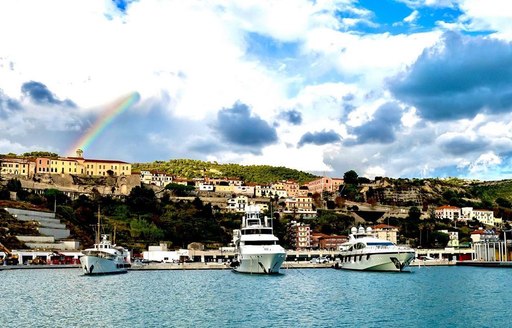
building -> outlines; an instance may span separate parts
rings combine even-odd
[[[88,159],[82,157],[83,152],[79,149],[76,157],[43,158],[37,158],[35,162],[35,172],[39,174],[47,173],[54,174],[69,174],[95,176],[108,176],[112,175],[117,176],[131,176],[131,164],[122,161],[112,160]]]
[[[149,184],[161,187],[165,187],[168,184],[173,182],[173,177],[168,175],[164,172],[156,171],[141,171],[140,175],[141,181],[141,182],[145,184]]]
[[[459,247],[459,240],[458,231],[439,230],[437,231],[448,235],[449,236],[449,240],[447,245],[445,246],[450,247]]]
[[[309,224],[302,223],[294,221],[290,221],[288,228],[288,236],[290,243],[291,247],[297,250],[306,250],[311,248],[311,230]]]
[[[310,193],[318,193],[320,194],[325,191],[334,193],[339,191],[340,186],[344,184],[344,180],[341,178],[335,178],[325,177],[324,175],[324,177],[314,180],[308,183],[307,184]]]
[[[377,238],[387,240],[392,242],[396,244],[398,239],[397,237],[399,229],[397,227],[384,224],[379,224],[374,226],[373,226],[372,230],[376,235]]]
[[[495,218],[493,210],[478,209],[474,209],[471,207],[463,207],[461,210],[461,219],[466,221],[469,220],[477,220],[481,223],[490,226],[500,226],[503,222],[501,218]]]
[[[18,158],[2,158],[0,161],[0,175],[20,176],[26,178],[31,178],[35,171],[35,162],[30,160]]]
[[[292,180],[283,181],[283,183],[282,183],[284,190],[285,190],[288,197],[295,197],[299,195],[299,191],[300,187],[298,183]]]
[[[244,185],[239,186],[235,185],[234,187],[233,185],[233,193],[238,194],[247,195],[245,196],[253,197],[255,194],[255,190],[254,186],[250,186]]]
[[[316,212],[313,208],[313,198],[306,196],[297,196],[297,197],[285,199],[285,206],[282,213],[297,215],[303,217],[312,217],[316,216]]]
[[[231,198],[227,200],[227,205],[226,210],[234,212],[245,212],[245,207],[249,204],[249,200],[247,196],[243,195],[239,195],[234,198]]]
[[[435,210],[435,218],[440,220],[444,219],[448,219],[453,221],[457,221],[462,216],[461,209],[457,207],[448,205],[442,205],[444,206],[437,207]]]
[[[343,235],[328,235],[321,233],[313,233],[312,236],[312,245],[311,245],[313,249],[332,250],[338,250],[340,246],[344,243],[348,241],[348,237]]]

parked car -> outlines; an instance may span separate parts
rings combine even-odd
[[[328,263],[329,261],[329,259],[325,257],[317,257],[312,259],[311,258],[310,263]]]

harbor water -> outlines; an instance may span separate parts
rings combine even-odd
[[[510,325],[509,315],[512,303],[511,269],[506,269],[452,266],[411,268],[409,273],[383,273],[347,271],[330,269],[283,269],[281,275],[272,276],[241,274],[227,270],[133,271],[126,274],[109,276],[84,276],[79,269],[13,270],[0,271],[0,327],[245,327],[481,327],[505,327]]]

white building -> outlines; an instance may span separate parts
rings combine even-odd
[[[177,263],[185,261],[190,259],[189,251],[185,249],[181,249],[176,251],[169,251],[164,243],[157,246],[149,246],[147,251],[143,252],[143,261],[166,263]]]
[[[474,209],[471,207],[465,207],[461,209],[461,219],[466,220],[478,220],[479,222],[489,226],[497,226],[502,224],[502,218],[494,218],[494,213],[492,210],[478,209]]]
[[[142,183],[146,184],[150,184],[161,187],[165,187],[165,186],[173,181],[172,176],[167,175],[165,172],[151,171],[141,171],[140,175],[140,179]]]
[[[435,215],[436,219],[441,219],[458,220],[461,216],[461,209],[457,207],[448,205],[444,205],[435,209]]]
[[[243,195],[238,195],[237,197],[228,199],[227,201],[227,205],[226,209],[230,211],[237,212],[245,212],[245,207],[249,204],[249,200],[247,196]]]
[[[233,192],[236,194],[240,194],[249,196],[251,197],[255,195],[255,187],[253,186],[234,186],[233,188]]]
[[[199,191],[209,192],[213,192],[215,190],[215,186],[211,184],[200,183],[198,187]]]

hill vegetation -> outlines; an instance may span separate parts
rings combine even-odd
[[[266,165],[250,165],[246,166],[237,164],[220,164],[216,162],[211,162],[187,159],[177,159],[166,161],[157,161],[149,163],[136,163],[132,164],[133,171],[152,170],[162,172],[167,174],[185,178],[197,178],[207,176],[211,178],[237,178],[247,182],[262,184],[267,184],[285,180],[294,180],[302,184],[303,183],[314,180],[318,177],[312,174],[284,167],[277,167]]]

